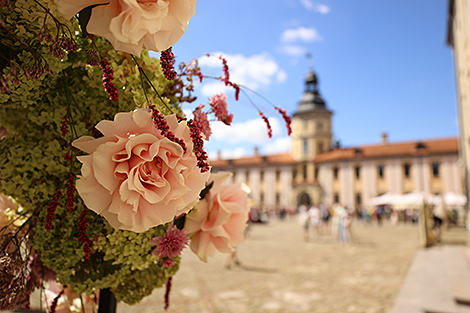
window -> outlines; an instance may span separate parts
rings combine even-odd
[[[275,197],[276,201],[275,199],[276,202],[276,205],[280,205],[280,194],[278,193],[276,193]]]
[[[384,178],[384,165],[380,164],[379,166],[378,164],[378,174],[379,178]]]
[[[340,201],[339,202],[340,198],[339,200],[339,195],[340,194],[336,193],[334,195],[334,203],[339,203]]]
[[[324,151],[324,147],[322,142],[321,142],[319,143],[318,144],[317,153],[322,153]]]
[[[321,131],[322,129],[323,131],[323,123],[322,122],[318,122],[317,125],[317,130]]]
[[[280,170],[276,170],[275,175],[277,183],[279,181],[280,181],[281,174]]]
[[[262,169],[260,172],[260,182],[263,182],[264,180],[264,172]]]
[[[306,180],[307,178],[307,166],[305,163],[303,166],[303,179]]]
[[[308,154],[309,150],[308,143],[308,139],[303,139],[303,152],[304,154]]]
[[[317,179],[318,179],[319,171],[320,170],[316,167],[314,170],[314,178]]]
[[[260,194],[260,203],[263,204],[264,202],[264,194],[262,191]]]
[[[295,180],[297,175],[297,169],[294,169],[293,173],[292,174],[292,179]]]
[[[248,184],[250,177],[250,172],[248,171],[246,171],[246,181]]]
[[[355,168],[355,175],[356,179],[359,179],[360,177],[360,168],[361,167],[357,166]]]
[[[361,202],[362,198],[361,200],[361,195],[360,193],[356,193],[356,205],[361,205]]]
[[[439,177],[439,165],[441,165],[437,162],[433,162],[432,165],[432,172],[434,177]]]
[[[339,170],[336,166],[334,169],[333,167],[333,176],[335,180],[339,178],[338,177]]]
[[[410,177],[410,173],[411,165],[407,163],[406,162],[403,166],[404,171],[404,175],[407,179],[408,178]]]

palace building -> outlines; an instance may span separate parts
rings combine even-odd
[[[333,143],[332,114],[321,95],[318,86],[318,78],[313,70],[309,70],[305,79],[305,90],[292,117],[292,144],[290,153],[271,155],[260,155],[256,148],[253,156],[234,159],[222,159],[210,160],[214,171],[233,171],[232,181],[236,183],[245,182],[251,189],[251,196],[255,207],[267,209],[296,208],[301,204],[310,205],[323,204],[329,206],[338,203],[352,207],[366,207],[370,198],[389,192],[403,194],[416,191],[421,191],[433,194],[443,194],[447,192],[463,193],[463,178],[459,155],[458,138],[435,139],[393,143],[388,141],[387,134],[382,133],[382,140],[379,144],[363,145],[355,147],[339,148]]]

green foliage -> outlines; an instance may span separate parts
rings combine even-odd
[[[80,175],[80,164],[75,158],[80,152],[71,147],[71,142],[82,135],[92,136],[94,126],[103,119],[113,119],[116,113],[130,111],[151,101],[165,114],[171,113],[161,102],[145,79],[143,84],[147,92],[142,89],[142,78],[134,61],[130,55],[113,50],[107,41],[96,37],[95,45],[100,56],[107,59],[114,71],[114,82],[119,90],[119,101],[115,102],[109,100],[102,83],[102,70],[97,66],[90,66],[86,64],[90,57],[85,50],[93,48],[89,39],[82,38],[78,23],[74,20],[67,22],[61,20],[74,35],[80,50],[60,59],[49,53],[48,43],[40,39],[38,35],[44,26],[53,36],[57,35],[57,28],[51,16],[46,17],[45,11],[32,0],[10,0],[10,7],[0,7],[0,17],[8,31],[0,31],[0,54],[11,61],[0,58],[0,66],[3,76],[10,72],[12,65],[16,66],[21,85],[14,85],[7,80],[11,93],[0,93],[0,127],[7,128],[7,137],[0,141],[0,192],[12,196],[22,205],[27,216],[32,216],[33,233],[32,246],[39,252],[44,263],[56,271],[60,282],[71,286],[75,291],[88,293],[100,288],[112,288],[117,298],[128,303],[136,303],[155,288],[160,287],[177,271],[178,265],[168,269],[162,267],[157,257],[151,254],[153,247],[148,243],[152,237],[164,234],[167,226],[160,226],[143,233],[136,233],[114,229],[100,216],[89,210],[87,217],[87,234],[94,244],[91,258],[86,259],[82,244],[78,240],[78,221],[84,206],[78,194],[74,193],[74,206],[70,213],[67,207],[67,178],[70,172],[75,176]],[[144,52],[138,62],[161,95],[169,85],[162,73],[158,60],[149,57],[148,53]],[[46,231],[45,226],[48,208],[57,190],[62,192],[54,217],[52,231]],[[23,71],[39,61],[43,64],[47,63],[50,71],[36,79],[27,79]],[[69,131],[63,138],[60,125],[68,109],[69,115]],[[175,112],[182,113],[176,99],[165,99]],[[42,0],[42,4],[54,13],[54,1]],[[73,155],[73,161],[65,161],[64,153]]]

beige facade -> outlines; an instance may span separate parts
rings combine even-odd
[[[259,208],[280,209],[292,208],[292,175],[295,162],[289,154],[261,156],[255,150],[255,155],[250,157],[227,160],[213,160],[211,163],[214,172],[221,171],[233,172],[229,182],[238,183],[246,183],[251,189],[250,197],[254,206]]]
[[[470,172],[470,0],[449,0],[448,25],[448,31],[447,42],[453,51],[457,91],[458,109],[459,117],[460,135],[461,139],[460,144],[460,149],[465,169],[465,192],[468,198],[468,191]]]
[[[415,192],[423,192],[431,194],[443,194],[447,192],[463,193],[463,178],[458,153],[458,138],[445,138],[432,140],[395,143],[383,143],[376,145],[362,146],[343,149],[338,149],[319,155],[315,160],[320,169],[319,180],[322,187],[322,202],[327,205],[338,203],[353,207],[366,207],[371,198],[389,192],[400,194]]]

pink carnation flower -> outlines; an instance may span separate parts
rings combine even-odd
[[[140,55],[142,47],[155,51],[162,51],[167,49],[179,40],[187,28],[189,20],[195,13],[196,0],[56,0],[59,12],[68,20],[85,8],[94,5],[89,22],[87,26],[87,31],[92,34],[102,36],[109,40],[115,49],[136,55]]]
[[[216,250],[223,253],[228,253],[232,252],[234,247],[240,243],[244,237],[244,230],[247,225],[249,208],[246,188],[240,184],[228,184],[224,185],[224,183],[231,174],[224,172],[212,174],[209,181],[213,181],[213,186],[205,196],[204,199],[200,200],[191,212],[187,214],[184,228],[188,233],[191,239],[190,248],[203,261],[207,262],[207,256],[213,256]]]
[[[227,102],[224,100],[228,97],[224,94],[222,93],[218,95],[217,94],[213,95],[209,100],[210,105],[212,109],[219,121],[221,121],[227,125],[230,125],[233,119],[233,114],[230,114],[227,109]]]
[[[185,246],[188,244],[189,238],[184,230],[180,230],[175,226],[170,226],[167,231],[163,237],[154,237],[149,244],[156,245],[156,247],[151,254],[157,255],[160,259],[167,258],[172,258],[180,255]]]
[[[190,131],[185,121],[179,124],[175,115],[165,116],[168,126],[175,136],[183,140],[187,147],[187,152],[178,144],[161,135],[161,131],[155,128],[150,110],[138,109],[132,112],[117,114],[112,122],[105,120],[98,123],[96,127],[104,136],[97,139],[87,136],[81,137],[73,142],[73,146],[78,148],[89,154],[77,158],[82,164],[82,174],[76,182],[77,191],[88,208],[105,217],[113,228],[143,232],[155,226],[170,222],[176,216],[189,211],[198,199],[199,193],[205,186],[208,173],[201,173],[197,163],[197,159],[193,152],[193,144],[190,137]]]
[[[209,140],[210,135],[212,134],[210,124],[206,113],[202,111],[202,108],[204,108],[204,104],[200,104],[196,109],[193,114],[194,114],[194,121],[199,130],[204,134],[206,140]]]

